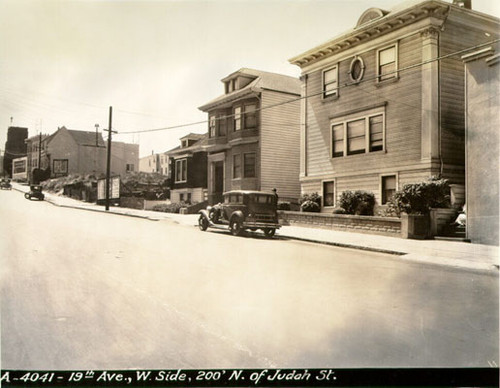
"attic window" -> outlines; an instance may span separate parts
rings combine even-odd
[[[230,93],[236,90],[236,79],[231,79],[225,83],[226,94]]]
[[[385,11],[378,8],[371,8],[367,10],[366,10],[360,17],[356,26],[356,28],[361,26],[374,20],[380,18],[384,16],[389,12]]]

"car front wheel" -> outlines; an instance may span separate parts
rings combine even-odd
[[[198,224],[201,231],[206,231],[208,227],[208,221],[204,216],[200,216],[199,219]]]
[[[275,234],[275,229],[273,228],[267,228],[263,230],[266,237],[273,237]]]
[[[241,222],[237,219],[232,219],[230,225],[230,230],[232,235],[237,236],[241,235],[242,231],[242,227]]]

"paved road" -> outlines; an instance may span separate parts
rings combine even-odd
[[[498,365],[498,277],[490,275],[399,261],[396,256],[290,241],[252,237],[235,237],[219,232],[204,232],[169,221],[153,221],[57,207],[45,202],[26,201],[20,193],[2,191],[0,195],[1,277],[1,367],[7,369],[243,368],[439,366],[481,366]]]

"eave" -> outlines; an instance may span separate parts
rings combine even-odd
[[[418,5],[404,9],[400,11],[392,12],[380,18],[353,29],[331,40],[304,53],[290,59],[289,62],[300,67],[306,66],[328,57],[335,55],[358,45],[372,40],[400,28],[414,23],[419,20],[430,17],[441,19],[445,18],[450,8],[450,4],[434,0],[430,0],[418,4]]]

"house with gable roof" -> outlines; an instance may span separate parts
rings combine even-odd
[[[335,207],[342,192],[348,190],[363,190],[373,192],[379,205],[385,205],[394,192],[407,183],[421,182],[434,175],[448,179],[456,191],[454,197],[458,206],[464,203],[465,165],[465,72],[461,56],[468,50],[474,50],[499,38],[499,19],[472,10],[470,1],[419,0],[405,2],[391,10],[371,8],[361,14],[357,23],[352,29],[291,59],[291,63],[300,67],[302,74],[302,116],[300,136],[300,180],[302,193],[320,192],[323,201],[322,212],[330,211]]]
[[[221,79],[225,93],[198,108],[208,114],[208,137],[206,147],[208,164],[207,181],[209,203],[213,204],[221,201],[223,192],[237,189],[269,191],[276,187],[281,200],[297,200],[300,194],[299,173],[300,92],[301,88],[300,80],[290,76],[243,68]]]
[[[181,145],[164,153],[169,160],[170,182],[170,198],[172,202],[200,203],[206,201],[207,179],[207,153],[206,149],[208,134],[199,134],[191,133],[180,138]]]
[[[32,175],[33,169],[38,168],[45,170],[50,169],[50,178],[73,174],[106,173],[107,146],[100,132],[71,130],[63,126],[50,136],[44,135],[31,137],[26,140],[28,151],[28,165],[32,169],[28,172]],[[136,170],[139,162],[139,145],[119,142],[112,142],[111,151],[111,174],[121,175]]]

